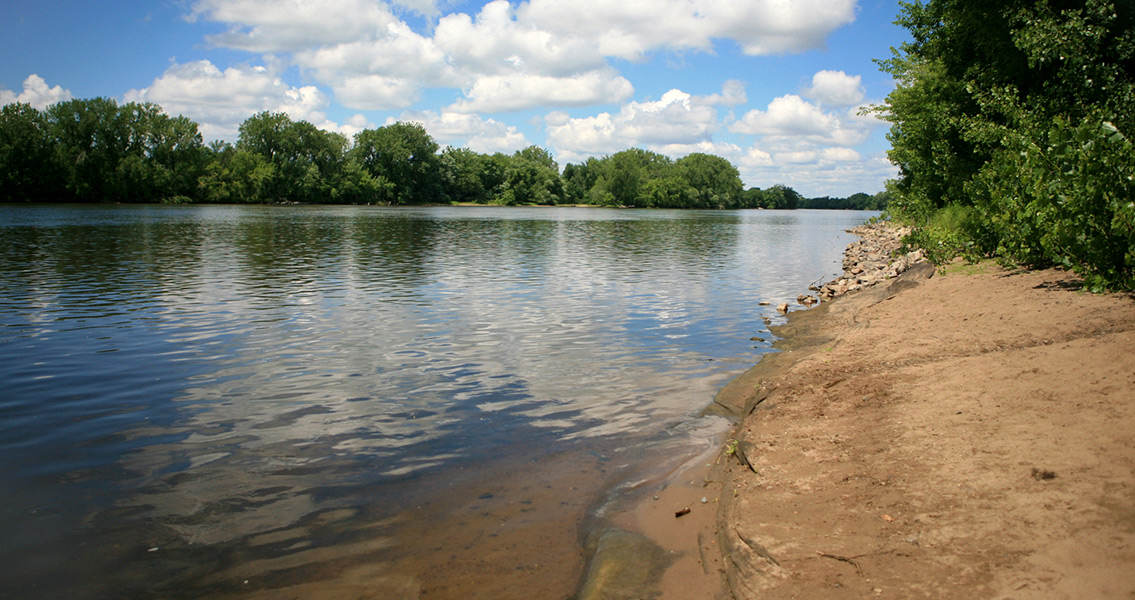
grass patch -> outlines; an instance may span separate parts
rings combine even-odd
[[[955,258],[940,269],[941,274],[946,275],[958,275],[967,276],[994,273],[1003,270],[996,261],[991,259],[986,259],[976,262],[972,262],[959,258]]]

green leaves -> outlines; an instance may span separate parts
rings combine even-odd
[[[933,0],[904,5],[899,21],[915,38],[881,66],[900,83],[878,112],[892,122],[890,158],[902,169],[889,209],[892,215],[922,227],[913,237],[941,261],[961,253],[992,255],[1031,266],[1061,265],[1077,270],[1091,289],[1135,289],[1135,217],[1130,199],[1135,195],[1135,149],[1124,133],[1135,129],[1135,5],[1097,0],[1014,0],[1002,3],[974,3],[961,0]],[[950,207],[972,205],[976,210],[962,221],[940,217]]]

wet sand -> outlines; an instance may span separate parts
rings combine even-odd
[[[719,551],[703,568],[725,586],[694,595],[668,572],[663,598],[1055,598],[1128,597],[1135,591],[1135,299],[1130,295],[1092,295],[1079,290],[1077,277],[1062,271],[1008,272],[992,264],[954,265],[926,280],[933,270],[915,269],[887,287],[872,288],[792,315],[787,325],[774,329],[780,350],[723,389],[717,400],[742,417],[725,444],[705,474],[712,484],[689,495],[720,502],[712,517],[700,510],[700,531],[685,533],[685,556],[702,556],[710,545]],[[652,515],[649,502],[639,514],[670,536],[697,522],[677,519],[668,510]],[[672,494],[685,493],[677,479]]]

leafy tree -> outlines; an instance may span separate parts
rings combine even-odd
[[[486,158],[482,155],[469,149],[448,147],[442,151],[440,159],[441,176],[445,190],[446,197],[452,202],[487,204],[491,198],[491,191],[486,188],[485,176],[486,172]]]
[[[503,188],[496,201],[506,205],[519,205],[534,204],[551,205],[560,203],[564,200],[563,185],[554,160],[542,149],[531,147],[517,152],[508,160]]]
[[[547,150],[538,146],[532,145],[514,153],[514,157],[529,160],[538,164],[558,174],[559,170],[558,164]]]
[[[880,112],[891,123],[892,158],[902,174],[892,187],[891,213],[922,227],[915,239],[948,257],[952,253],[995,255],[1032,265],[1062,264],[1079,271],[1092,288],[1135,286],[1131,206],[1135,183],[1135,158],[1130,146],[1135,120],[1135,5],[1097,0],[1016,0],[1000,3],[976,3],[959,0],[903,3],[898,22],[912,32],[912,39],[880,65],[900,83]]]
[[[819,197],[815,198],[801,199],[798,208],[813,209],[856,210],[871,210],[880,211],[886,209],[889,196],[889,192],[882,192],[872,195],[860,192],[845,198]]]
[[[117,102],[108,98],[75,99],[53,105],[47,109],[51,133],[51,138],[64,187],[74,199],[92,201],[115,201],[120,199],[112,192],[116,170],[124,152],[122,135],[116,130],[118,109]]]
[[[340,174],[347,145],[347,139],[339,134],[326,132],[305,121],[294,122],[284,113],[262,112],[246,120],[240,127],[240,136],[236,145],[236,151],[258,155],[273,167],[269,174],[254,164],[247,165],[252,169],[243,172],[269,175],[262,188],[265,200],[300,202],[332,202],[336,195],[335,183]]]
[[[674,166],[685,180],[692,193],[691,201],[696,208],[734,208],[740,205],[743,191],[743,186],[737,168],[721,157],[699,153],[694,153],[682,158],[675,162]]]
[[[146,202],[194,193],[203,163],[203,143],[195,123],[183,117],[170,118],[155,104],[129,103],[120,107],[112,98],[74,99],[54,105],[47,110],[49,141],[53,148],[63,186],[73,199],[88,201]]]
[[[49,124],[45,114],[27,104],[9,104],[0,108],[0,199],[7,202],[17,202],[58,199],[58,195],[62,193],[59,170],[50,140]]]
[[[585,162],[578,165],[568,163],[564,168],[562,176],[566,202],[574,204],[582,204],[589,203],[589,192],[595,185],[601,174],[602,163],[594,158],[590,158]]]
[[[690,186],[688,181],[674,170],[672,175],[650,179],[646,182],[643,191],[648,200],[648,206],[660,208],[683,208],[691,206],[692,196],[696,193]]]
[[[631,149],[614,154],[605,161],[604,167],[604,189],[610,196],[609,203],[620,206],[633,207],[639,207],[648,206],[645,190],[645,183],[648,177],[645,162],[646,155],[644,150]]]
[[[195,123],[184,116],[169,117],[155,104],[130,103],[118,108],[117,129],[124,147],[116,169],[118,194],[122,200],[144,202],[179,197],[187,198],[195,193],[198,179],[201,175],[205,157],[203,141]]]
[[[437,144],[420,123],[401,122],[375,129],[366,130],[355,135],[355,145],[348,154],[374,178],[381,178],[392,183],[391,194],[385,201],[394,204],[419,204],[445,201],[443,181],[440,175],[442,166]]]

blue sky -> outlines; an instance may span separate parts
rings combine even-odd
[[[101,96],[160,104],[169,114],[184,114],[199,123],[205,139],[235,140],[240,122],[261,110],[280,112],[347,135],[401,120],[420,121],[440,144],[469,147],[480,152],[510,152],[534,144],[549,149],[562,165],[638,146],[675,157],[701,151],[725,157],[738,167],[746,186],[789,185],[808,196],[878,192],[897,170],[886,161],[886,124],[858,115],[859,106],[882,101],[894,85],[873,63],[907,38],[892,22],[900,10],[896,0],[492,0],[192,0],[81,2],[53,0],[7,0],[0,10],[0,105],[20,100],[41,108],[60,100]]]

